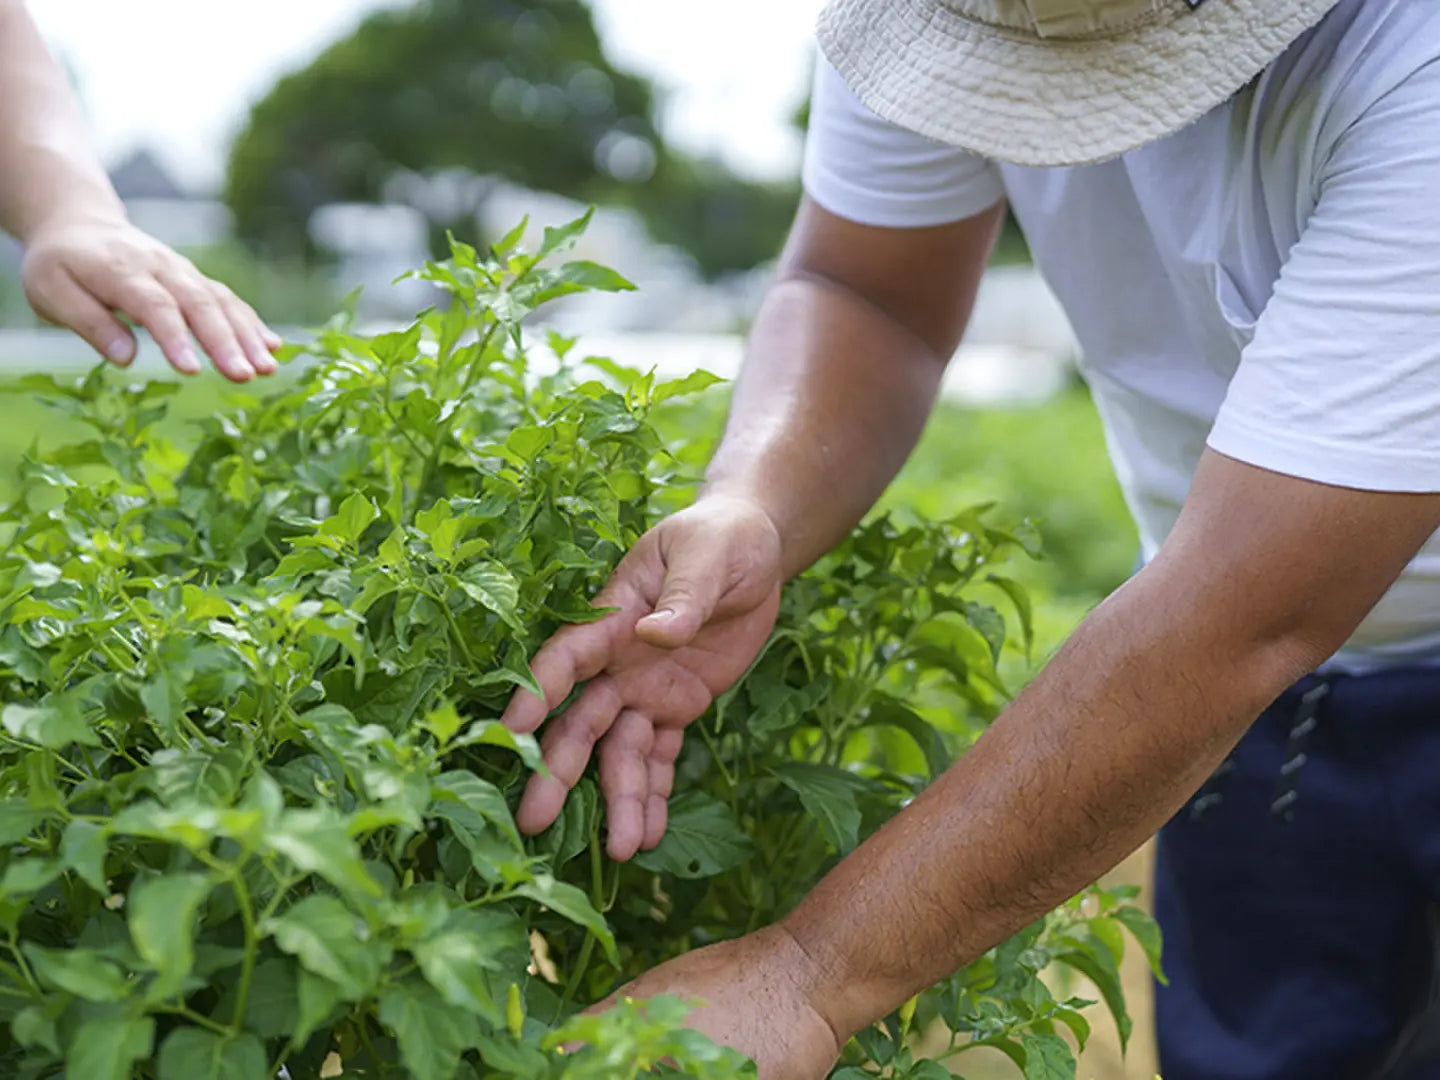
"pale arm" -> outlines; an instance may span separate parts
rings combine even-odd
[[[75,331],[106,358],[123,365],[133,360],[136,344],[130,331],[115,316],[118,311],[146,327],[175,369],[191,374],[201,368],[190,342],[191,331],[225,376],[240,382],[276,370],[268,351],[281,343],[250,307],[222,285],[205,278],[186,259],[134,228],[90,145],[82,118],[63,72],[48,51],[21,0],[0,0],[0,226],[26,246],[24,276],[27,295],[38,315]]]

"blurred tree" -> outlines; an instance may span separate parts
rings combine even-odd
[[[639,210],[657,238],[687,249],[707,275],[753,266],[777,253],[797,192],[747,183],[715,165],[693,162],[669,150],[655,127],[650,85],[606,61],[588,8],[578,0],[421,0],[409,6],[376,13],[305,68],[283,79],[254,107],[230,157],[226,194],[242,237],[275,254],[312,254],[305,226],[314,208],[333,201],[396,199],[423,211],[437,243],[447,228],[476,240],[475,214],[486,197],[491,176],[586,201],[623,201]]]

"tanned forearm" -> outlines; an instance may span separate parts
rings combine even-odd
[[[960,967],[1068,898],[1133,851],[1185,801],[1279,688],[1305,669],[1298,657],[1215,654],[1224,644],[1178,628],[1172,615],[1154,607],[1154,589],[1138,578],[1097,609],[1035,681],[960,761],[826,879],[790,916],[785,924],[804,950],[845,988],[834,1022],[847,1035]]]
[[[883,312],[840,287],[822,279],[792,278],[773,287],[752,329],[747,360],[735,391],[727,433],[707,473],[706,492],[744,493],[760,502],[781,534],[786,577],[796,574],[840,541],[875,502],[912,451],[935,400],[946,362],[922,341]]]
[[[0,0],[0,227],[24,242],[40,227],[60,217],[124,219],[124,209],[91,147],[75,99],[60,67],[50,55],[21,0]]]
[[[738,495],[758,502],[774,523],[781,539],[784,574],[793,576],[840,542],[882,493],[914,447],[934,403],[947,362],[959,342],[1003,214],[1000,205],[964,221],[928,229],[890,230],[864,227],[832,216],[807,199],[802,206],[775,283],[755,321],[724,439],[709,468],[704,494]]]
[[[812,962],[832,1024],[842,1038],[968,962],[1072,895],[1143,842],[1192,794],[1271,699],[1337,648],[1435,526],[1437,499],[1339,491],[1212,460],[1197,481],[1210,505],[1191,514],[1202,522],[1093,613],[1031,686],[958,763],[827,877],[783,924]]]

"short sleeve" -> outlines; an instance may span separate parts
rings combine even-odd
[[[823,208],[840,217],[866,225],[901,228],[931,226],[963,220],[990,208],[1005,195],[998,170],[987,160],[908,131],[875,115],[856,98],[833,68],[821,56],[817,65],[803,169],[803,184],[808,195]]]
[[[1422,67],[1370,106],[1339,138],[1318,172],[1316,207],[1289,256],[1232,381],[1208,442],[1219,453],[1271,470],[1332,485],[1379,491],[1440,492],[1440,62]]]

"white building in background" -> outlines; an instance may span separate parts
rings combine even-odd
[[[433,287],[419,280],[396,281],[397,277],[420,267],[429,256],[427,223],[420,211],[410,206],[394,204],[337,203],[319,207],[310,217],[307,228],[313,241],[335,257],[333,272],[341,295],[358,286],[362,289],[360,308],[368,317],[408,318],[435,301]]]
[[[483,235],[497,237],[506,234],[525,217],[530,223],[523,243],[532,250],[540,243],[545,227],[569,222],[584,213],[587,205],[549,193],[533,191],[493,178],[442,173],[425,177],[405,173],[385,192],[392,200],[381,204],[333,204],[317,209],[308,223],[312,240],[336,257],[337,284],[345,291],[357,284],[365,286],[360,309],[370,317],[404,317],[430,301],[425,286],[412,283],[393,289],[389,284],[396,276],[419,265],[427,256],[426,210],[439,221],[462,214],[467,206],[479,206],[478,223]],[[687,253],[652,241],[639,214],[627,208],[599,207],[587,231],[566,258],[591,260],[613,268],[638,286],[634,293],[575,295],[549,305],[543,318],[564,333],[633,331],[722,332],[738,329],[753,311],[763,271],[720,282],[704,282]]]
[[[110,178],[133,224],[173,247],[187,249],[210,247],[229,241],[233,231],[233,221],[229,209],[220,201],[184,188],[165,167],[155,152],[142,146],[110,170]]]

